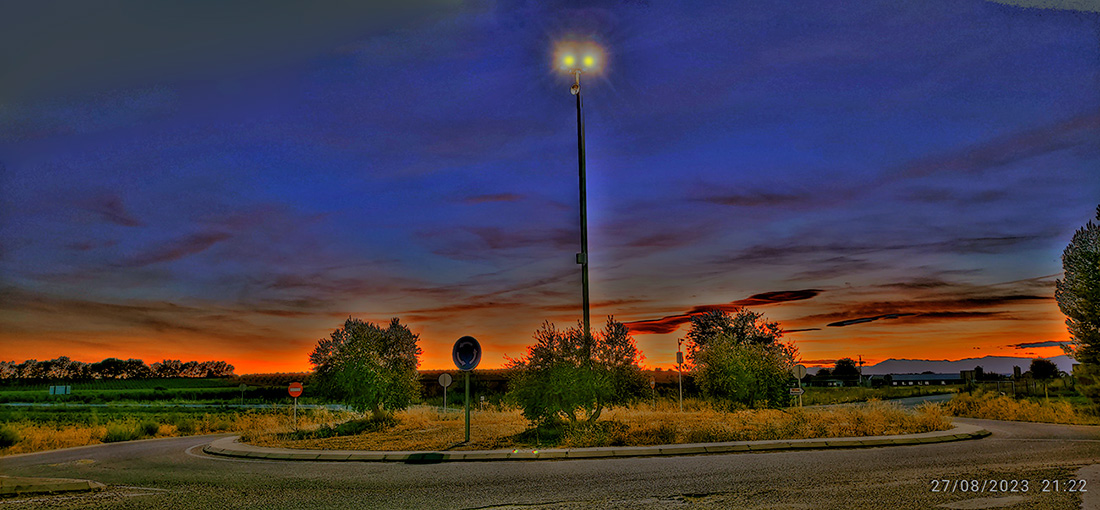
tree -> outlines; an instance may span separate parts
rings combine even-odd
[[[860,373],[855,360],[846,357],[838,360],[837,361],[832,372],[834,377],[847,380],[852,380],[859,377]]]
[[[763,315],[739,308],[732,317],[720,309],[693,317],[687,338],[689,342],[688,357],[696,375],[696,382],[703,393],[714,400],[730,404],[738,403],[753,406],[777,406],[789,400],[787,385],[797,352],[792,344],[780,342],[782,334],[778,323],[763,321]]]
[[[309,359],[314,368],[314,382],[318,387],[319,393],[361,411],[370,411],[375,418],[380,418],[393,411],[406,408],[418,396],[420,389],[417,370],[421,351],[417,343],[420,338],[394,318],[385,329],[374,324],[349,317],[342,328],[337,329],[326,339],[319,340]]]
[[[1066,318],[1066,324],[1073,342],[1065,349],[1080,365],[1075,373],[1079,391],[1100,406],[1100,225],[1089,221],[1086,225],[1076,231],[1070,243],[1065,249],[1062,255],[1064,278],[1056,281],[1055,299]],[[1096,212],[1096,218],[1100,222],[1100,205]]]
[[[640,394],[645,383],[638,364],[642,358],[628,329],[609,316],[603,331],[592,336],[592,357],[585,356],[583,326],[579,325],[564,331],[556,329],[552,323],[546,322],[534,333],[535,343],[528,347],[526,356],[518,359],[509,359],[506,367],[509,371],[509,397],[522,407],[524,417],[535,424],[551,424],[567,420],[572,425],[582,420],[592,423],[596,422],[605,406],[622,402]]]
[[[1048,385],[1050,380],[1058,377],[1059,371],[1056,364],[1049,360],[1040,358],[1036,358],[1031,361],[1030,370],[1033,378],[1043,382],[1045,395],[1049,398],[1048,389]]]

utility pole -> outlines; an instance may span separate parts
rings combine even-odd
[[[859,359],[858,363],[859,367],[859,386],[863,387],[862,386],[863,382],[862,375],[862,368],[864,364],[863,360],[861,355],[859,355]]]
[[[683,402],[682,373],[683,356],[681,348],[682,342],[683,344],[683,339],[678,339],[677,363],[678,367],[679,391],[679,402],[680,412],[683,413]]]

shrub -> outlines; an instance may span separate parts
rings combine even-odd
[[[623,402],[640,393],[645,384],[638,365],[641,358],[633,339],[624,325],[609,317],[604,330],[592,336],[585,335],[582,325],[561,332],[548,322],[534,333],[536,343],[528,348],[526,356],[509,360],[509,399],[518,404],[525,418],[536,424],[550,426],[563,420],[575,425],[581,419],[595,423],[606,406]]]
[[[2,425],[0,428],[0,447],[9,447],[14,445],[22,439],[19,433],[13,428],[7,425]]]
[[[106,443],[135,440],[141,437],[141,431],[136,427],[127,424],[109,423],[106,428],[106,432],[102,441]]]
[[[197,431],[197,425],[195,421],[191,419],[185,418],[177,418],[174,423],[176,427],[178,432],[182,434],[191,434]]]
[[[146,420],[140,423],[140,429],[143,434],[149,436],[155,436],[159,431],[160,426],[157,422],[150,420]]]

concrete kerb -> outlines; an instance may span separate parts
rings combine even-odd
[[[991,433],[975,425],[959,424],[950,430],[904,435],[837,438],[819,438],[767,441],[751,441],[661,445],[656,446],[553,449],[525,449],[470,451],[396,451],[392,452],[349,450],[301,450],[253,446],[239,442],[239,436],[218,439],[203,447],[203,451],[209,454],[232,457],[273,460],[286,460],[433,463],[456,461],[490,461],[612,458],[669,455],[689,455],[836,448],[851,448],[917,445],[984,438]]]
[[[16,477],[0,475],[0,496],[4,497],[37,494],[58,493],[101,490],[105,488],[104,484],[89,480],[53,478]]]

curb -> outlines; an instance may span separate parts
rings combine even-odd
[[[459,461],[545,460],[556,459],[579,459],[690,455],[834,448],[855,448],[930,444],[983,438],[992,434],[978,426],[960,424],[949,430],[907,435],[729,442],[626,447],[606,447],[535,450],[425,451],[310,450],[252,446],[239,442],[240,436],[218,439],[204,446],[203,451],[208,454],[249,459],[304,461],[402,462],[411,464]]]
[[[0,475],[0,496],[7,496],[33,494],[104,490],[105,484],[89,480],[49,478],[14,477]]]

